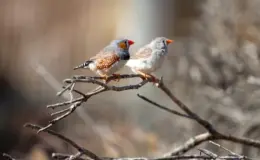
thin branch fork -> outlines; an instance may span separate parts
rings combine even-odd
[[[51,108],[54,109],[58,107],[69,105],[71,105],[71,106],[65,109],[55,112],[50,115],[54,116],[58,116],[52,120],[44,127],[39,130],[38,133],[44,130],[49,128],[56,123],[61,120],[65,118],[74,112],[76,108],[80,106],[90,98],[95,95],[108,91],[117,91],[117,92],[129,90],[138,89],[143,86],[150,81],[148,80],[144,80],[137,84],[133,85],[117,86],[109,85],[98,80],[103,79],[100,77],[91,77],[79,76],[75,76],[71,79],[67,79],[63,82],[68,83],[68,85],[64,87],[65,88],[56,95],[61,95],[67,91],[69,90],[71,95],[72,91],[77,93],[77,94],[81,95],[81,97],[72,99],[69,101],[58,103],[52,105],[48,105],[47,108]],[[74,90],[75,84],[76,83],[81,83],[90,83],[98,85],[98,87],[92,91],[85,94],[75,89]],[[136,75],[132,74],[134,75],[122,75],[121,74],[120,79],[132,78],[141,77],[140,75]],[[107,81],[109,82],[113,80],[118,79],[118,76],[110,76]]]

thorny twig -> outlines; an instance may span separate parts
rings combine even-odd
[[[260,148],[260,141],[255,140],[246,138],[242,138],[224,134],[218,131],[214,128],[212,124],[202,118],[197,114],[192,111],[169,90],[165,85],[162,78],[157,80],[156,86],[166,94],[182,111],[187,114],[180,113],[176,111],[163,106],[143,96],[137,95],[144,100],[150,103],[159,108],[169,112],[173,114],[192,119],[205,128],[207,132],[196,136],[185,142],[181,147],[175,148],[171,151],[169,153],[165,154],[163,158],[159,158],[155,160],[162,159],[174,159],[174,156],[177,156],[180,160],[180,156],[200,144],[207,141],[214,140],[223,140],[241,144],[248,145],[253,147]],[[116,86],[106,84],[100,81],[103,78],[98,77],[74,76],[73,78],[69,79],[65,79],[64,82],[68,84],[59,94],[60,95],[66,91],[77,93],[82,96],[78,98],[74,98],[69,101],[59,103],[47,106],[47,108],[55,109],[61,106],[71,105],[71,107],[55,112],[51,115],[61,115],[51,121],[47,126],[43,127],[30,127],[38,130],[38,132],[42,131],[51,134],[55,135],[53,131],[50,132],[48,128],[57,122],[68,116],[73,113],[76,108],[93,96],[106,91],[114,91],[119,92],[129,90],[138,89],[143,86],[147,83],[153,80],[143,80],[139,83],[134,85]],[[74,89],[75,83],[90,83],[98,85],[99,87],[92,91],[85,94],[81,92]],[[141,78],[141,75],[132,74],[130,75],[120,75],[119,79],[137,78]],[[85,150],[82,147],[76,155],[70,155],[70,159],[81,157],[81,153],[87,156],[89,156],[87,153],[81,152]],[[117,160],[121,159],[128,160],[146,160],[149,158],[111,158],[109,159]],[[118,76],[111,76],[108,78],[108,82],[112,80],[118,79]],[[218,156],[217,158],[208,156],[208,158],[214,159],[222,159]],[[244,159],[247,157],[235,157],[238,159]],[[226,159],[230,159],[230,157],[225,157]]]

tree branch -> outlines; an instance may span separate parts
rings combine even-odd
[[[73,98],[69,101],[53,104],[46,107],[55,109],[61,106],[71,105],[71,106],[62,110],[54,112],[51,116],[57,116],[49,124],[44,127],[40,127],[36,125],[28,124],[25,126],[27,127],[38,130],[38,132],[46,132],[55,136],[65,141],[75,147],[79,152],[74,155],[66,155],[57,153],[52,157],[60,157],[72,159],[81,159],[82,153],[92,159],[102,160],[100,159],[113,160],[163,160],[184,159],[193,158],[190,156],[184,156],[183,154],[201,144],[202,143],[213,140],[223,140],[241,144],[251,146],[256,148],[260,148],[260,141],[255,140],[247,138],[241,138],[225,134],[215,129],[212,124],[206,120],[202,118],[197,114],[192,111],[181,101],[167,88],[163,82],[162,78],[156,80],[159,81],[155,85],[167,95],[182,111],[187,114],[184,114],[172,109],[170,109],[151,100],[143,96],[138,94],[138,97],[155,106],[174,115],[177,115],[183,117],[188,118],[195,121],[206,129],[208,132],[201,134],[191,138],[182,145],[174,149],[160,158],[145,158],[141,157],[131,158],[101,158],[96,155],[88,150],[81,147],[71,140],[55,132],[47,129],[57,122],[63,119],[71,114],[80,106],[93,96],[107,91],[114,91],[119,92],[129,90],[138,89],[145,85],[145,84],[149,82],[153,82],[152,79],[143,80],[137,84],[133,85],[117,86],[110,85],[106,83],[101,82],[101,77],[74,76],[73,78],[64,80],[67,85],[68,86],[64,86],[62,91],[58,92],[58,95],[61,95],[67,91],[76,93],[82,97]],[[86,93],[83,93],[75,89],[74,88],[76,83],[91,83],[99,86],[94,90]],[[204,159],[234,159],[234,154],[233,157],[228,156],[224,157],[218,156],[217,158],[208,155],[200,158]],[[130,74],[132,75],[120,75],[119,78],[121,79],[136,78],[141,78],[141,75]],[[118,79],[118,76],[111,76],[107,78],[109,83],[112,80]],[[240,157],[235,157],[238,159],[243,159]],[[194,158],[197,156],[192,157]]]
[[[178,115],[178,116],[190,119],[194,119],[193,118],[184,114],[169,108],[163,106],[153,101],[142,95],[138,94],[137,95],[138,97],[151,104],[159,108],[168,112],[172,114]]]
[[[226,156],[218,156],[214,157],[206,155],[181,155],[177,156],[173,156],[160,158],[155,158],[137,157],[126,157],[118,158],[102,157],[103,160],[182,160],[193,159],[210,160],[247,160],[240,157]],[[52,157],[57,160],[69,158],[72,155],[58,153],[54,153]],[[89,160],[86,158],[78,158],[78,160]]]
[[[189,107],[188,107],[173,94],[171,92],[164,84],[162,78],[161,79],[157,85],[159,89],[161,89],[172,101],[178,105],[178,107],[179,107],[190,116],[192,117],[202,126],[209,132],[212,134],[218,134],[218,133],[214,127],[213,129],[213,126],[207,121],[203,119],[195,113],[190,110]]]
[[[191,149],[199,145],[204,142],[211,140],[214,140],[211,138],[213,138],[211,134],[207,132],[202,134],[201,134],[191,138],[188,140],[182,145],[178,147],[173,149],[173,150],[168,153],[167,153],[163,156],[166,157],[177,155],[181,155],[185,153]]]
[[[91,77],[79,76],[75,76],[71,79],[67,79],[63,81],[66,83],[70,83],[66,86],[65,86],[63,90],[57,93],[59,94],[56,95],[61,95],[68,90],[73,91],[75,91],[81,95],[81,97],[80,98],[72,99],[69,101],[48,105],[47,108],[51,108],[54,109],[58,107],[69,105],[71,104],[71,106],[70,107],[53,113],[52,116],[60,115],[51,121],[44,127],[39,130],[38,133],[52,126],[52,125],[65,118],[74,112],[76,108],[93,96],[103,92],[110,91],[117,91],[117,92],[129,90],[138,89],[148,83],[148,80],[141,81],[140,83],[133,85],[119,86],[112,86],[97,80],[97,79],[101,79],[101,77]],[[100,86],[96,88],[96,89],[92,91],[85,94],[74,89],[75,88],[70,88],[76,83],[80,83],[78,82],[85,83],[90,83],[95,84]],[[140,77],[140,75],[121,75],[120,77],[121,79],[132,78]],[[117,76],[111,76],[108,78],[108,82],[112,80],[114,80],[118,78]]]

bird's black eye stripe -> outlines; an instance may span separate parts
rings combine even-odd
[[[167,45],[166,40],[163,40],[164,45]]]

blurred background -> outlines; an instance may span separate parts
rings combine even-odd
[[[136,42],[131,49],[131,53],[157,36],[165,36],[176,41],[169,46],[169,55],[162,69],[155,75],[164,76],[165,82],[174,93],[194,111],[212,123],[219,130],[225,133],[234,135],[260,139],[260,92],[259,88],[260,82],[259,46],[260,42],[260,0],[221,0],[217,1],[203,0],[184,1],[178,0],[127,0],[100,1],[92,0],[25,0],[21,1],[13,0],[0,0],[0,7],[0,140],[0,153],[6,152],[16,157],[37,160],[49,160],[52,152],[72,153],[76,151],[64,142],[45,134],[37,135],[33,132],[22,127],[24,123],[31,122],[44,125],[52,118],[48,115],[53,110],[47,110],[46,105],[67,100],[68,96],[56,97],[56,93],[62,88],[62,80],[76,74],[94,75],[87,70],[73,71],[72,68],[95,54],[113,39],[123,37],[132,39]],[[148,84],[139,90],[135,90],[123,92],[109,92],[101,94],[92,98],[69,117],[55,125],[51,128],[74,140],[81,145],[101,156],[117,157],[122,156],[158,156],[168,152],[173,148],[178,146],[192,136],[204,132],[203,128],[191,121],[175,116],[153,107],[137,97],[136,93],[141,93],[161,104],[171,108],[178,109],[166,96],[152,85]],[[260,158],[260,151],[255,149],[231,143],[218,142],[237,153],[256,158]],[[198,147],[208,149],[216,153],[228,155],[220,149],[206,143]],[[75,86],[86,92],[96,86],[88,84]],[[139,81],[132,79],[119,82],[121,84],[133,84]],[[120,73],[131,73],[130,69],[124,68]],[[190,154],[199,152],[195,148]]]

